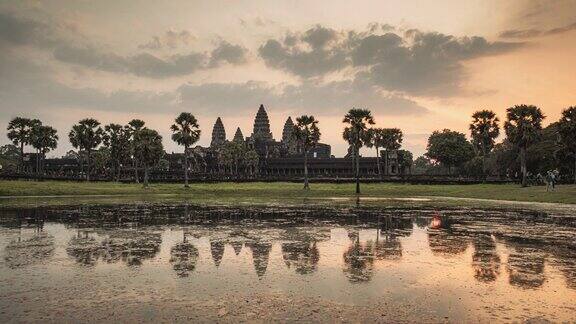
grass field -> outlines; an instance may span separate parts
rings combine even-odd
[[[85,197],[102,195],[111,196],[136,196],[140,197],[171,196],[191,197],[196,199],[243,198],[274,199],[350,197],[354,197],[354,184],[311,184],[311,191],[304,191],[301,184],[280,182],[274,183],[194,183],[187,189],[181,184],[151,184],[149,188],[145,189],[139,184],[126,184],[107,182],[89,183],[83,182],[37,181],[0,181],[0,197],[61,196],[81,196]],[[441,185],[418,185],[382,183],[380,184],[362,184],[362,197],[402,198],[413,197],[444,197],[467,198],[519,201],[576,204],[576,185],[559,185],[556,192],[546,192],[545,187],[540,186],[524,188],[514,184]]]

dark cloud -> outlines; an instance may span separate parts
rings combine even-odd
[[[557,34],[566,32],[576,30],[576,22],[573,23],[562,27],[551,29],[546,32],[546,34],[552,35],[553,34]]]
[[[0,80],[0,101],[2,105],[3,116],[18,114],[28,115],[49,114],[53,109],[66,108],[129,112],[150,112],[169,111],[177,106],[176,95],[172,93],[145,91],[132,91],[122,90],[110,92],[105,92],[95,88],[79,87],[73,87],[54,80],[50,68],[16,57],[8,55],[0,57],[0,69],[2,73]]]
[[[344,112],[353,107],[365,107],[371,109],[377,114],[392,115],[412,115],[426,113],[427,109],[406,97],[385,93],[372,87],[365,87],[350,81],[337,81],[319,84],[311,81],[307,81],[300,85],[271,86],[263,82],[250,81],[245,83],[214,83],[194,85],[182,85],[179,90],[181,103],[184,107],[193,107],[197,111],[205,113],[216,111],[220,113],[241,115],[247,112],[253,111],[258,104],[263,103],[286,110],[303,111],[319,115]]]
[[[323,27],[319,25],[307,31],[302,35],[301,40],[309,44],[312,49],[320,49],[325,47],[329,44],[337,39],[338,34],[335,30]]]
[[[382,35],[369,35],[354,42],[352,53],[354,65],[367,67],[369,69],[358,73],[357,77],[388,89],[419,95],[448,96],[460,93],[460,85],[467,76],[462,63],[470,59],[507,52],[519,46],[517,43],[489,42],[481,37],[466,37],[458,38],[445,34],[415,30],[410,30],[405,33],[403,38],[393,33],[389,33]]]
[[[210,66],[218,66],[223,63],[227,63],[237,65],[247,62],[247,56],[248,50],[240,45],[234,45],[229,43],[223,40],[211,53],[210,58]]]
[[[247,50],[240,46],[223,41],[212,51],[211,56],[205,53],[193,52],[186,54],[177,54],[165,56],[159,56],[144,52],[137,53],[133,55],[122,55],[109,51],[104,51],[93,45],[70,41],[62,35],[58,35],[58,30],[48,25],[36,21],[14,16],[4,13],[0,13],[0,44],[7,43],[17,45],[32,45],[44,50],[53,51],[54,58],[62,62],[92,69],[116,73],[131,74],[151,78],[166,78],[191,74],[198,70],[217,67],[223,63],[236,64],[243,64],[246,60]],[[163,44],[169,47],[175,47],[177,43],[192,36],[187,32],[168,32],[164,37]]]
[[[186,30],[178,31],[174,31],[170,30],[159,36],[154,36],[151,40],[146,43],[140,45],[137,47],[141,49],[156,50],[166,48],[171,49],[175,49],[182,46],[186,46],[192,43],[196,38],[193,34]]]
[[[321,77],[328,73],[351,67],[357,69],[357,81],[380,86],[388,90],[420,95],[447,96],[458,93],[460,84],[466,76],[462,63],[469,59],[502,53],[515,49],[522,44],[503,42],[489,42],[481,37],[459,37],[432,32],[424,32],[417,30],[409,30],[401,35],[391,32],[391,26],[371,24],[367,32],[338,32],[321,26],[317,26],[303,33],[288,34],[283,40],[271,39],[259,48],[259,53],[268,66],[286,71],[304,78]]]
[[[338,42],[338,34],[336,31],[319,26],[317,26],[301,34],[297,34],[287,35],[283,41],[272,39],[269,40],[259,48],[259,54],[267,65],[274,68],[281,69],[302,77],[312,77],[322,75],[330,72],[337,71],[348,65],[346,51],[341,42]]]
[[[31,45],[41,47],[50,47],[60,42],[55,36],[51,28],[47,25],[45,23],[17,16],[7,12],[0,12],[0,47],[3,45]]]
[[[522,39],[538,37],[543,36],[554,35],[576,30],[576,22],[562,27],[559,27],[547,30],[529,29],[520,29],[508,30],[501,32],[499,36],[502,38],[513,38]]]
[[[204,54],[196,53],[192,53],[185,55],[174,55],[170,56],[165,59],[162,59],[147,53],[142,53],[129,58],[128,65],[129,71],[134,74],[140,76],[144,76],[152,78],[160,78],[185,75],[190,74],[199,69],[206,67],[205,62],[206,58]]]
[[[525,30],[508,30],[501,32],[499,36],[502,38],[517,38],[519,39],[536,37],[541,35],[542,31],[534,29],[527,29]]]
[[[119,73],[128,73],[140,76],[155,78],[162,78],[174,76],[186,75],[194,72],[206,66],[206,58],[204,54],[198,53],[192,53],[185,55],[174,55],[164,58],[160,58],[148,53],[142,53],[132,56],[125,57],[112,53],[103,52],[96,49],[88,47],[61,46],[54,49],[54,57],[63,62],[78,65],[97,70]]]

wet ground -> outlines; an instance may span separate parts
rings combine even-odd
[[[513,209],[404,207],[369,205],[326,204],[278,206],[215,206],[154,203],[84,207],[0,208],[0,322],[157,322],[320,321],[371,322],[571,322],[576,321],[576,217],[569,212]]]

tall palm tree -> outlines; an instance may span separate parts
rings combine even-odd
[[[34,126],[41,125],[41,122],[37,119],[32,119],[20,117],[16,117],[9,122],[7,129],[8,133],[7,134],[8,139],[15,145],[20,147],[20,171],[24,171],[24,146],[30,144],[31,137],[31,133]]]
[[[87,165],[86,180],[90,182],[90,177],[91,169],[90,171],[91,156],[92,152],[102,143],[104,131],[100,126],[100,122],[92,118],[87,118],[79,121],[78,124],[74,125],[69,133],[69,139],[72,145],[80,151],[85,151],[87,158]]]
[[[369,125],[373,125],[375,122],[370,110],[352,108],[345,116],[342,123],[348,124],[343,133],[343,138],[352,146],[354,153],[356,165],[355,169],[356,187],[356,193],[360,194],[359,167],[359,154],[360,148],[370,141],[370,136]]]
[[[482,156],[482,166],[484,175],[486,175],[486,159],[488,155],[494,147],[496,138],[499,136],[500,129],[499,128],[499,120],[494,112],[489,110],[483,110],[477,111],[472,115],[472,121],[469,127],[471,133],[472,143],[476,149]]]
[[[318,121],[312,116],[303,115],[297,118],[292,133],[292,137],[296,140],[303,151],[304,157],[304,189],[309,191],[308,166],[308,157],[310,149],[314,148],[318,143],[320,139],[321,134],[318,127]]]
[[[562,111],[562,116],[558,124],[558,126],[560,137],[560,142],[566,146],[572,155],[574,159],[574,182],[576,185],[576,106],[572,106]]]
[[[133,119],[128,123],[127,128],[129,129],[130,135],[130,139],[131,143],[130,146],[133,166],[134,172],[134,178],[136,183],[139,183],[138,166],[138,162],[136,158],[135,159],[134,144],[133,146],[134,138],[135,134],[144,128],[145,124],[145,122],[139,119]]]
[[[175,119],[175,123],[171,127],[172,133],[172,140],[178,144],[184,146],[184,164],[185,186],[187,188],[189,187],[188,178],[188,171],[189,167],[188,158],[188,151],[191,145],[192,145],[198,141],[200,137],[201,132],[197,120],[191,113],[183,112]]]
[[[538,107],[531,105],[517,105],[507,109],[507,120],[504,125],[505,132],[510,142],[514,144],[519,148],[521,168],[522,180],[521,182],[523,187],[527,187],[526,149],[532,144],[538,140],[541,135],[542,125],[542,121],[545,117]]]
[[[157,131],[146,128],[143,128],[134,134],[134,139],[135,157],[138,161],[138,163],[144,167],[144,178],[143,187],[148,188],[148,174],[151,167],[158,165],[164,153],[162,142],[162,138]]]
[[[382,173],[381,168],[380,158],[380,154],[379,150],[382,146],[383,145],[382,132],[382,128],[372,128],[370,129],[369,130],[369,134],[368,138],[370,139],[366,144],[367,148],[372,148],[374,147],[376,151],[376,155],[377,167],[378,174],[381,178]]]
[[[37,172],[43,172],[43,162],[47,153],[57,147],[57,142],[59,138],[57,134],[57,130],[49,126],[39,125],[32,128],[30,144],[37,150],[38,155],[36,163]],[[41,157],[42,163],[40,160]]]
[[[385,128],[381,130],[381,144],[384,149],[386,154],[385,159],[385,174],[388,175],[388,157],[389,151],[394,150],[398,150],[401,146],[403,139],[403,134],[401,130],[397,128]]]

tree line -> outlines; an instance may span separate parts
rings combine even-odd
[[[560,120],[543,129],[542,123],[545,117],[540,108],[532,105],[517,105],[507,109],[503,129],[506,137],[499,143],[495,143],[501,132],[500,120],[492,110],[481,110],[474,113],[469,127],[471,140],[468,141],[465,134],[447,129],[433,132],[428,141],[426,154],[415,161],[415,167],[430,171],[439,166],[447,167],[450,174],[453,168],[457,168],[462,175],[479,175],[486,177],[491,174],[506,175],[510,177],[517,173],[522,186],[527,186],[530,173],[527,168],[530,163],[533,172],[544,172],[551,169],[564,168],[567,173],[572,173],[576,184],[576,107],[569,107],[563,110]]]
[[[462,171],[464,167],[471,167],[476,170],[480,169],[483,176],[498,168],[503,156],[507,156],[509,165],[519,160],[522,187],[527,186],[529,150],[541,141],[546,131],[541,125],[545,117],[539,107],[528,105],[518,105],[507,109],[506,119],[503,125],[506,137],[501,143],[495,143],[500,134],[500,120],[492,110],[481,110],[474,113],[470,125],[470,141],[464,133],[446,129],[433,132],[428,139],[427,152],[414,162],[416,168],[446,167],[450,174],[455,168]],[[86,118],[73,125],[68,135],[69,142],[78,150],[81,171],[89,182],[94,164],[98,165],[98,148],[102,146],[106,151],[113,179],[118,181],[123,166],[132,166],[137,182],[139,169],[144,171],[144,187],[148,186],[148,174],[150,169],[161,164],[164,151],[161,135],[155,130],[146,127],[144,121],[135,118],[125,125],[113,123],[103,126],[96,119]],[[349,153],[352,159],[356,183],[356,192],[360,194],[360,148],[375,148],[378,176],[388,173],[388,152],[396,151],[401,165],[410,167],[413,159],[411,152],[400,150],[403,139],[403,132],[397,128],[374,128],[375,120],[370,110],[353,108],[349,110],[342,120],[345,125],[342,137],[350,145]],[[44,159],[47,153],[56,148],[59,138],[56,130],[37,119],[17,117],[9,121],[7,136],[19,151],[6,147],[0,148],[0,159],[9,154],[18,155],[20,171],[24,166],[24,147],[29,145],[36,149],[36,170],[42,170]],[[191,113],[183,112],[177,116],[170,128],[173,141],[184,148],[184,186],[188,187],[190,166],[195,158],[191,148],[199,140],[201,132],[197,119]],[[573,171],[576,184],[576,106],[563,110],[561,119],[551,125],[557,137],[555,143],[558,147],[553,153],[565,160],[569,157],[574,158]],[[308,168],[309,152],[319,144],[321,134],[315,116],[304,115],[297,118],[291,135],[304,155],[304,189],[309,189]],[[258,166],[258,154],[253,150],[248,150],[243,143],[232,141],[225,143],[220,150],[219,163],[237,173],[240,165],[255,173]],[[382,170],[380,149],[384,149],[384,171]]]

